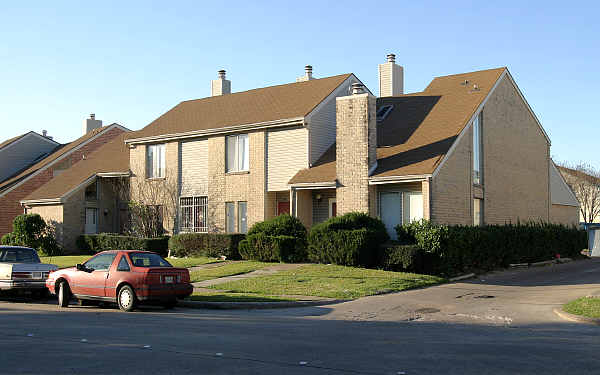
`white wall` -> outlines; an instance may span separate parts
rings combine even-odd
[[[556,204],[572,206],[578,206],[579,204],[574,194],[570,189],[562,177],[560,173],[552,161],[549,163],[550,173],[551,201],[552,204]]]
[[[308,167],[308,130],[305,128],[296,128],[294,129],[275,130],[267,132],[267,191],[275,191],[288,190],[287,182],[300,170]]]
[[[309,130],[310,142],[309,163],[314,164],[336,140],[336,98],[349,95],[349,89],[352,83],[359,82],[356,77],[352,76],[345,81],[331,94],[312,111],[306,118],[307,126]]]
[[[31,164],[37,158],[46,153],[53,151],[59,144],[32,132],[26,135],[20,139],[8,145],[0,150],[0,181],[2,181]]]

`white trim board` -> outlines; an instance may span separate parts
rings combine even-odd
[[[369,185],[389,184],[398,183],[416,182],[420,181],[424,181],[431,177],[431,174],[426,174],[422,175],[410,175],[400,176],[378,177],[369,177]]]
[[[118,128],[123,130],[130,131],[129,130],[116,123],[114,123],[106,127],[104,131],[100,132],[81,144],[67,152],[51,162],[47,164],[28,176],[27,176],[17,183],[9,188],[0,193],[0,197],[1,197],[19,187],[30,179],[36,176],[50,167],[59,162],[84,146],[98,138],[98,137],[115,128]]]
[[[152,143],[190,138],[196,138],[205,136],[216,135],[261,129],[292,126],[297,125],[305,125],[304,117],[296,117],[298,118],[284,119],[264,122],[245,124],[227,127],[202,130],[197,130],[181,133],[175,133],[153,136],[129,139],[126,139],[124,143],[133,145],[137,144]]]

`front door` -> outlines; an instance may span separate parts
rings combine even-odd
[[[86,211],[85,224],[85,234],[96,234],[97,232],[97,208],[86,208],[85,213]]]
[[[391,239],[396,240],[397,238],[397,234],[395,228],[397,225],[402,224],[402,194],[398,192],[386,192],[380,194],[380,208],[381,218]]]
[[[290,203],[289,201],[287,202],[278,202],[277,209],[277,215],[288,214],[290,214]]]

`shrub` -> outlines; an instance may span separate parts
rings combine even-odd
[[[13,232],[7,234],[2,237],[1,241],[3,245],[26,246],[35,249],[42,255],[47,255],[54,256],[63,254],[63,249],[58,245],[54,236],[53,228],[47,225],[43,218],[38,214],[24,214],[16,217],[13,222]]]
[[[167,256],[168,250],[169,236],[154,238],[142,238],[105,233],[95,235],[80,235],[76,241],[77,246],[80,252],[87,254],[94,254],[106,250],[133,250],[152,251],[158,253],[162,256]]]
[[[300,262],[305,261],[307,257],[306,250],[307,243],[306,238],[307,233],[306,229],[299,219],[288,214],[284,214],[271,219],[256,223],[251,227],[245,240],[240,243],[240,255],[245,259],[264,261],[289,262]]]
[[[434,272],[438,274],[452,275],[473,270],[481,270],[485,271],[507,266],[512,263],[529,263],[552,259],[559,253],[562,257],[577,257],[582,249],[587,247],[587,233],[574,227],[566,227],[558,224],[536,223],[477,226],[456,226],[434,225],[426,220],[396,227],[399,238],[413,242],[430,254],[434,254],[438,260]]]
[[[239,243],[245,238],[245,234],[231,233],[224,234],[216,233],[183,233],[172,236],[167,247],[169,247],[171,256],[182,257],[202,256],[213,257],[225,256],[228,259],[241,259],[238,248]]]
[[[284,214],[274,218],[260,222],[253,225],[248,232],[248,235],[262,233],[269,236],[291,236],[300,239],[305,239],[307,235],[307,230],[298,218],[290,216],[289,214]]]
[[[272,235],[267,235],[261,232],[255,234],[249,235],[239,244],[239,253],[243,259],[267,262],[287,262],[289,263],[306,261],[306,244],[304,240],[291,236],[280,235],[276,236]]]
[[[384,225],[379,219],[373,218],[363,213],[350,213],[339,217],[334,217],[322,223],[313,226],[308,237],[308,256],[311,261],[323,263],[329,263],[352,266],[375,267],[378,262],[378,247],[389,239]]]
[[[417,245],[385,245],[381,247],[381,253],[379,262],[379,266],[386,270],[400,272],[408,272],[428,274],[434,273],[437,263],[437,257],[434,253],[426,252]]]

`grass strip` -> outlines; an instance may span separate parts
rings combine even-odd
[[[274,265],[274,263],[268,263],[252,261],[243,261],[241,262],[227,263],[221,266],[200,270],[195,270],[190,273],[191,282],[196,282],[230,276],[238,275],[247,273],[270,266]]]
[[[600,318],[600,298],[594,297],[583,297],[570,302],[563,306],[563,310],[571,314],[578,315],[590,318]]]
[[[275,274],[239,280],[215,285],[214,288],[236,293],[251,293],[263,295],[299,295],[346,299],[352,299],[366,296],[400,291],[443,283],[445,279],[435,276],[377,270],[330,265],[314,264],[300,267],[300,268]]]

